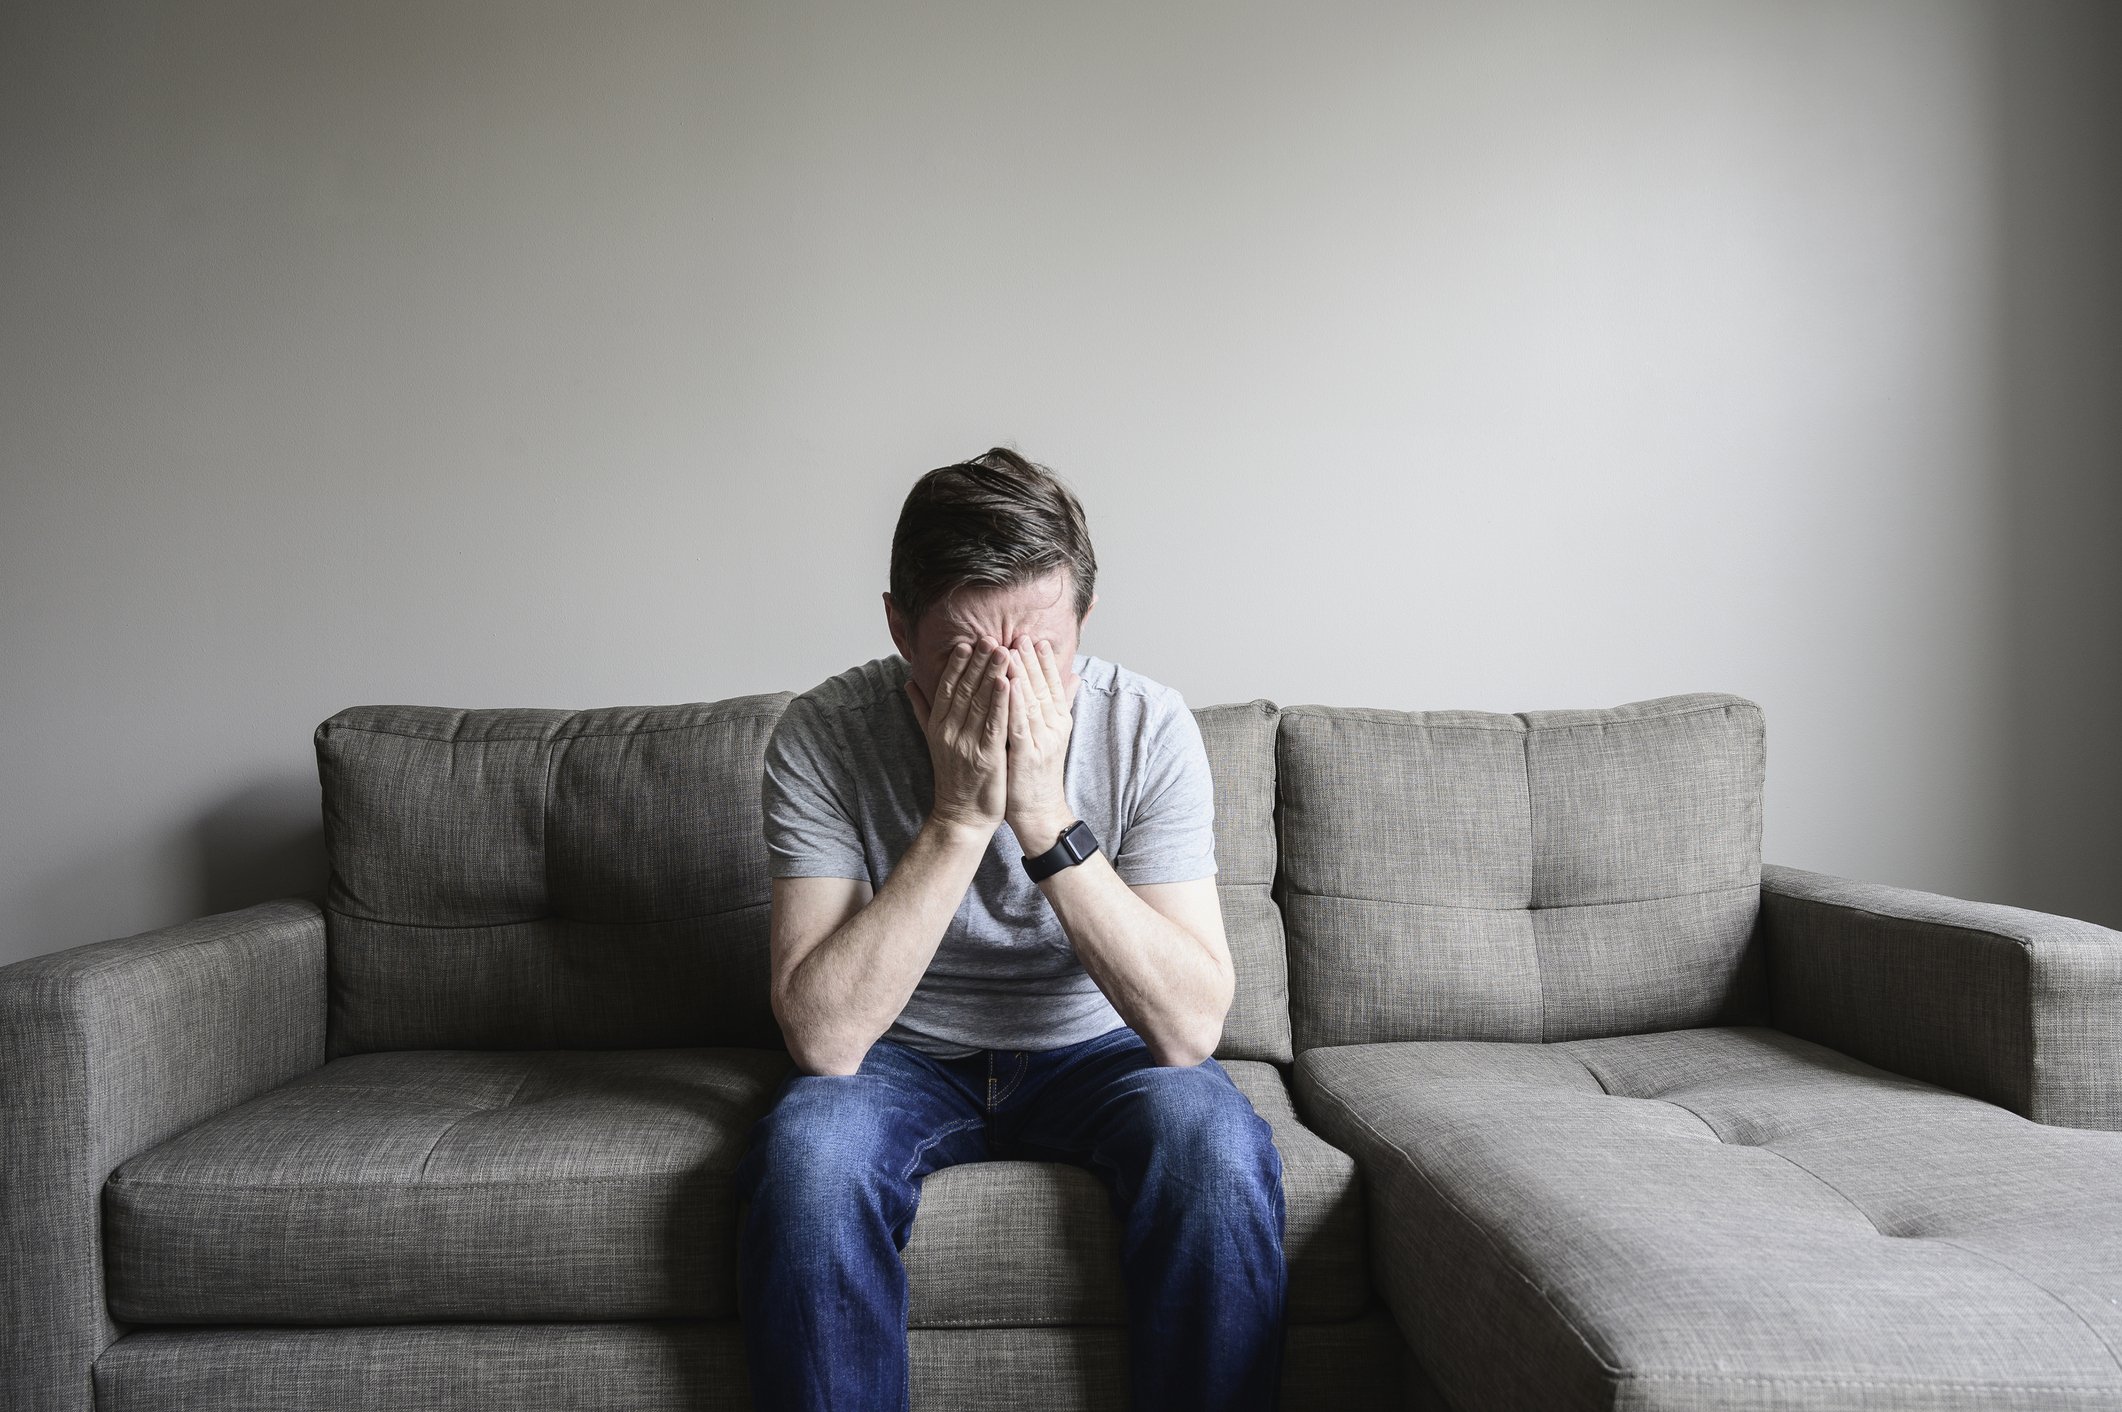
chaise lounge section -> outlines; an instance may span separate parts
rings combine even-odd
[[[1289,919],[1298,1112],[1327,1140],[1356,1156],[1366,1181],[1374,1276],[1423,1368],[1452,1405],[1466,1409],[2122,1408],[2122,1135],[2122,1094],[2122,936],[2093,925],[1759,864],[1760,712],[1739,699],[1699,695],[1595,712],[1401,714],[1293,708],[1282,719],[1282,904]],[[1370,830],[1421,844],[1396,852],[1362,846]]]

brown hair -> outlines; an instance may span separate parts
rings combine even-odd
[[[1038,578],[1063,565],[1072,570],[1075,615],[1079,624],[1088,610],[1095,583],[1096,563],[1081,502],[1052,472],[999,445],[970,460],[934,469],[921,476],[906,496],[892,541],[889,575],[890,596],[909,634],[916,632],[929,607],[962,586],[1011,586]]]

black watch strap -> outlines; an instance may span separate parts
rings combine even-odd
[[[1079,819],[1063,832],[1055,846],[1036,856],[1026,856],[1022,861],[1027,874],[1036,883],[1067,867],[1082,862],[1099,849],[1099,842],[1086,823]]]

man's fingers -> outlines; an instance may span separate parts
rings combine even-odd
[[[1073,703],[1073,693],[1064,676],[1064,669],[1050,641],[1043,639],[1037,644],[1037,664],[1047,687],[1047,699],[1066,710]]]
[[[1025,740],[1029,737],[1033,705],[1032,694],[1027,678],[1028,672],[1014,649],[1010,653],[1009,732],[1014,739]]]
[[[947,713],[948,737],[953,739],[976,727],[987,704],[986,679],[990,674],[991,663],[988,651],[981,643],[968,644],[967,658],[959,675]]]
[[[939,674],[936,700],[941,703],[945,724],[952,724],[963,714],[962,697],[967,694],[966,689],[975,683],[976,678],[970,675],[968,669],[975,655],[970,644],[960,643],[946,659]]]
[[[1008,687],[1008,657],[1002,645],[997,641],[990,649],[984,670],[988,680],[990,695],[982,697],[979,704],[999,711],[1006,730],[1008,714],[1008,696],[1013,694]]]
[[[1018,645],[1013,649],[1024,683],[1030,708],[1043,719],[1049,713],[1051,702],[1051,689],[1042,666],[1038,660],[1035,648],[1028,634],[1021,634]]]
[[[987,730],[991,739],[1006,739],[1004,734],[1007,724],[1010,705],[1007,675],[998,671],[990,675],[987,699],[989,703]]]

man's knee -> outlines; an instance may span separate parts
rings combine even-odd
[[[1143,1120],[1159,1158],[1158,1165],[1190,1180],[1235,1184],[1279,1184],[1282,1168],[1269,1126],[1221,1069],[1202,1065],[1187,1068],[1161,1066],[1140,1071],[1144,1095]]]
[[[766,1199],[783,1220],[798,1223],[840,1219],[876,1201],[892,1177],[892,1132],[883,1084],[860,1075],[798,1075],[753,1132],[739,1194],[756,1204]]]

